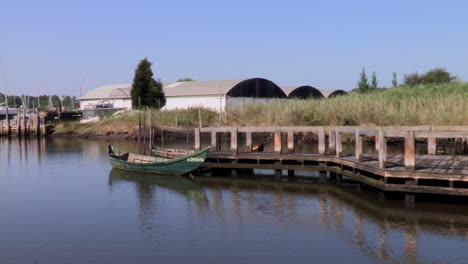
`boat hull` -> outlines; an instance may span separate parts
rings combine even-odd
[[[175,159],[165,159],[158,162],[148,163],[141,163],[131,162],[124,160],[118,158],[110,154],[109,157],[110,162],[113,168],[117,169],[122,170],[147,173],[165,175],[183,175],[189,173],[193,171],[203,164],[209,151],[209,147],[202,150],[186,156]],[[112,151],[116,151],[111,145]]]

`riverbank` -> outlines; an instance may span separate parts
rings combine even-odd
[[[188,110],[169,111],[143,110],[141,115],[136,111],[130,111],[126,113],[103,118],[99,122],[90,124],[81,124],[77,122],[63,122],[53,127],[53,134],[62,136],[75,134],[81,137],[100,136],[122,137],[132,139],[137,135],[140,121],[143,127],[149,126],[148,111],[151,111],[151,124],[155,127],[165,126],[183,130],[187,127],[197,127],[201,125],[205,127],[230,126],[256,126],[260,127],[277,126],[372,126],[435,125],[439,126],[462,125],[468,125],[468,83],[459,83],[433,85],[424,85],[413,87],[401,87],[372,92],[363,94],[357,93],[326,99],[294,100],[278,103],[243,105],[229,108],[226,112],[220,114],[212,110],[203,108],[192,108]]]

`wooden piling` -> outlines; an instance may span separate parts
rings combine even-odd
[[[288,131],[287,134],[287,144],[288,152],[289,152],[293,153],[294,151],[294,132],[292,131]]]
[[[27,112],[26,108],[23,108],[23,135],[26,137],[28,134],[27,117],[26,112]]]
[[[194,137],[195,146],[194,146],[196,151],[201,149],[201,147],[200,128],[194,128],[194,133],[195,139]]]
[[[252,133],[251,131],[247,131],[246,134],[246,144],[247,152],[251,152],[252,148]]]
[[[431,136],[427,138],[428,146],[428,154],[431,155],[436,155],[436,138],[432,136]],[[434,126],[431,126],[430,129],[430,131],[435,131],[435,130]]]
[[[318,151],[320,155],[325,155],[326,153],[326,148],[325,133],[325,129],[324,127],[320,127],[318,131]]]
[[[357,160],[360,161],[362,156],[362,151],[363,147],[362,144],[363,140],[361,134],[360,135],[360,131],[357,127],[355,130],[355,155]]]
[[[415,132],[413,131],[407,131],[405,137],[404,161],[405,167],[406,169],[413,170],[415,169]]]
[[[342,145],[341,132],[340,134],[339,130],[335,130],[335,135],[336,143],[335,141],[336,147],[336,157],[340,157],[340,155],[342,151]]]
[[[235,153],[238,153],[238,130],[239,129],[235,128],[231,130],[231,151]]]
[[[281,131],[280,130],[276,130],[274,133],[274,152],[277,153],[281,153],[282,151],[281,133]]]
[[[213,151],[217,151],[218,150],[217,133],[216,131],[212,131],[211,134],[211,147]]]
[[[21,132],[22,128],[21,127],[21,123],[20,119],[21,117],[20,110],[18,107],[16,110],[16,121],[17,129],[16,133],[17,131],[17,136],[19,137],[21,136]]]
[[[7,129],[6,134],[8,136],[12,135],[11,134],[11,129],[10,120],[8,107],[6,107],[6,126],[7,124],[6,131]]]
[[[35,131],[36,135],[39,136],[40,134],[40,117],[39,108],[36,108],[36,119],[35,128],[36,126]]]
[[[382,128],[380,128],[378,132],[379,151],[379,168],[383,169],[386,168],[387,152],[387,148],[386,143],[385,134]]]
[[[336,141],[335,130],[331,129],[330,128],[328,133],[329,149],[329,153],[332,154],[336,153]]]

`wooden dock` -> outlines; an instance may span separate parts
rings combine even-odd
[[[203,166],[207,169],[274,169],[276,177],[282,177],[282,170],[288,170],[288,176],[294,176],[294,171],[299,170],[320,171],[320,180],[325,181],[329,178],[340,180],[344,177],[350,178],[360,183],[375,187],[383,192],[400,192],[405,193],[406,201],[414,202],[416,193],[468,196],[468,155],[437,155],[437,139],[459,139],[460,145],[468,139],[468,127],[461,126],[455,127],[413,126],[415,127],[279,127],[253,128],[247,127],[195,128],[195,149],[201,149],[201,133],[211,133],[211,145],[213,151],[209,153],[207,161]],[[273,137],[274,152],[239,152],[238,138],[241,133],[245,133],[245,145],[242,149],[252,149],[252,133],[271,133]],[[295,153],[295,144],[302,144],[295,139],[295,134],[309,132],[317,134],[318,151],[314,153]],[[387,141],[391,138],[401,138],[404,142],[404,154],[398,155],[388,155],[387,150]],[[354,153],[343,154],[342,136],[354,137]],[[230,140],[230,151],[219,151],[219,133],[228,133]],[[374,138],[376,154],[368,153],[363,153],[363,137]],[[427,143],[427,153],[423,155],[416,155],[416,139],[425,139]],[[287,146],[284,150],[283,145]]]
[[[12,115],[7,108],[6,110],[5,119],[0,121],[0,136],[22,136],[26,137],[30,135],[45,135],[46,131],[45,126],[45,121],[44,117],[41,117],[37,108],[34,115],[27,115],[26,109],[20,109],[20,108],[15,111],[16,113]]]

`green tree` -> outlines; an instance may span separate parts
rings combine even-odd
[[[397,75],[397,73],[395,72],[393,72],[392,86],[395,88],[398,86]]]
[[[162,83],[158,80],[157,82],[153,77],[153,73],[151,68],[152,62],[151,64],[146,58],[140,61],[136,69],[131,91],[132,105],[134,109],[138,108],[139,103],[139,99],[141,99],[141,105],[144,106],[155,107],[160,108],[164,106],[166,102],[166,99],[162,87]]]
[[[416,73],[409,74],[404,76],[404,84],[411,87],[421,84],[438,84],[451,82],[457,79],[456,78],[456,77],[450,74],[449,72],[442,68],[435,68],[421,75]]]
[[[378,83],[377,79],[376,74],[374,71],[371,77],[371,80],[370,89],[374,90],[378,88]]]
[[[360,76],[360,81],[358,83],[358,92],[368,92],[370,87],[368,81],[365,71],[365,68],[363,68],[361,73]]]
[[[195,80],[189,77],[185,77],[187,78],[180,78],[175,82],[186,82],[195,81]]]

